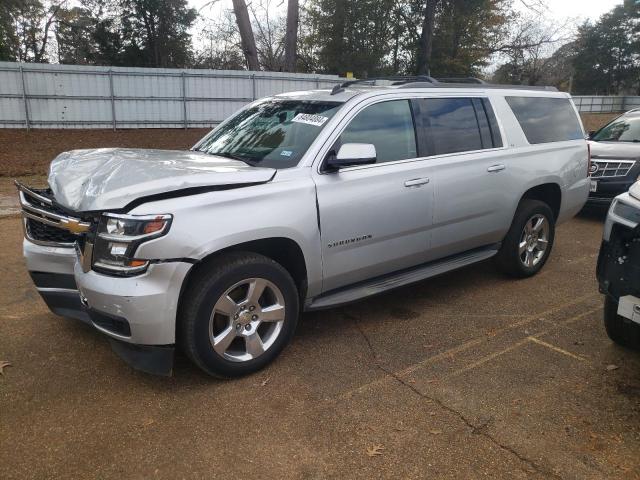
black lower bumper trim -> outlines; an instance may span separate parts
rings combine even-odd
[[[129,323],[125,318],[109,314],[90,308],[86,308],[92,322],[97,326],[117,335],[128,337],[131,336],[131,331]]]
[[[141,345],[131,344],[113,339],[109,339],[113,350],[117,355],[133,368],[140,371],[151,374],[165,376],[171,376],[173,367],[175,349],[175,345]]]
[[[51,311],[56,314],[63,317],[79,320],[88,324],[92,324],[91,320],[87,312],[82,305],[80,300],[80,296],[78,292],[73,290],[65,291],[45,291],[39,290],[39,293]]]
[[[70,289],[77,290],[74,274],[53,273],[47,272],[28,271],[36,287],[41,288],[47,288]]]

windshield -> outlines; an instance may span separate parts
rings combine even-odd
[[[592,138],[592,140],[599,141],[637,142],[640,142],[640,116],[638,117],[622,117],[614,120],[598,131]]]
[[[318,135],[326,123],[336,112],[343,103],[337,102],[303,101],[298,100],[268,100],[242,111],[218,129],[211,132],[196,149],[209,154],[241,160],[249,164],[280,169],[296,166],[305,152]]]

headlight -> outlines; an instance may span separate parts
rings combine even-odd
[[[148,215],[140,216],[105,213],[100,220],[94,246],[92,268],[96,271],[114,275],[129,276],[143,273],[149,265],[149,261],[135,258],[135,252],[140,244],[147,241],[164,235],[168,232],[173,217],[167,214],[161,215]]]

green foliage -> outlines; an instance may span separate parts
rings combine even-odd
[[[638,91],[638,84],[640,45],[638,38],[638,23],[640,16],[639,7],[632,1],[628,1],[623,5],[617,6],[610,12],[602,16],[599,21],[594,24],[586,23],[579,28],[576,43],[577,54],[573,60],[574,74],[574,84],[573,93],[582,94],[600,94],[605,95],[618,94],[632,89]]]

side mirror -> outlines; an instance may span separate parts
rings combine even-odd
[[[336,155],[330,157],[327,161],[326,166],[331,170],[337,170],[344,167],[371,164],[376,163],[377,158],[375,146],[373,144],[357,143],[345,143],[340,148]]]
[[[596,130],[592,130],[588,132],[588,139],[592,139],[595,134],[596,134]]]

